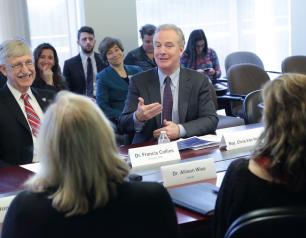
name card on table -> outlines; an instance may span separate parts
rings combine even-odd
[[[166,187],[183,184],[209,179],[216,178],[216,171],[213,157],[207,159],[199,160],[188,162],[181,163],[173,165],[161,166],[161,172],[164,186]]]
[[[1,197],[0,200],[0,223],[3,223],[5,215],[11,202],[15,196],[16,195],[10,195],[12,196]]]
[[[253,129],[245,130],[229,133],[227,133],[223,134],[221,139],[220,148],[225,148],[226,150],[230,150],[254,146],[256,143],[263,130],[263,128],[257,128]]]
[[[139,168],[152,167],[167,163],[172,163],[180,160],[181,159],[176,142],[172,142],[168,143],[141,147],[129,149],[128,153],[131,162],[132,168]]]

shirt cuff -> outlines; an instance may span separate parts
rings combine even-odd
[[[187,133],[184,127],[180,124],[178,124],[179,128],[179,134],[180,138],[185,137]]]
[[[134,127],[136,132],[140,132],[142,129],[144,125],[144,122],[139,122],[141,121],[137,120],[136,116],[136,112],[134,112],[133,115]]]

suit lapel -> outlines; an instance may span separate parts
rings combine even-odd
[[[158,74],[157,69],[157,67],[153,72],[148,78],[148,83],[145,84],[147,88],[147,90],[149,97],[150,103],[158,102],[161,103],[160,86]],[[161,127],[161,114],[160,114],[155,117],[158,129],[159,128]],[[146,102],[145,103],[146,105]]]
[[[189,76],[183,68],[180,69],[179,83],[179,87],[178,106],[179,119],[180,123],[181,123],[185,122],[186,118],[187,111],[188,107],[190,94],[192,90],[192,86],[190,77]]]
[[[49,101],[47,97],[45,97],[38,92],[38,91],[33,88],[31,88],[31,90],[37,101],[43,112],[44,110],[45,112],[46,107],[50,104],[49,103],[48,101]]]
[[[77,59],[79,59],[75,62],[77,63],[76,66],[77,67],[76,70],[78,70],[82,79],[82,81],[85,83],[86,82],[85,73],[83,68],[82,61],[80,54],[79,54]]]
[[[17,121],[31,133],[31,131],[26,119],[18,103],[11,92],[7,86],[6,84],[3,88],[2,93],[3,102],[5,106],[6,106],[8,110],[17,120]]]

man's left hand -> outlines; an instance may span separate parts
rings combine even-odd
[[[177,124],[171,121],[164,120],[164,127],[161,128],[154,131],[153,134],[154,137],[157,138],[159,137],[161,131],[166,131],[167,137],[168,135],[169,139],[174,140],[179,138],[179,131],[180,133],[179,126]]]

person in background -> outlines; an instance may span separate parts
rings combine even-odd
[[[31,48],[22,40],[14,40],[4,41],[0,46],[0,68],[4,76],[7,76],[7,82],[0,90],[0,160],[1,166],[26,164],[37,161],[35,154],[37,142],[37,135],[40,125],[40,121],[43,117],[43,112],[54,97],[54,92],[46,90],[36,89],[31,87],[36,75]]]
[[[202,29],[198,29],[192,31],[189,37],[186,48],[181,58],[181,65],[187,68],[193,69],[199,72],[203,73],[209,77],[213,84],[217,83],[217,79],[221,77],[221,71],[217,54],[213,49],[208,47],[208,43],[204,32]]]
[[[305,138],[306,130],[305,126],[306,122],[306,76],[297,74],[285,74],[269,82],[264,86],[263,93],[264,110],[263,114],[264,130],[257,142],[257,146],[251,159],[237,159],[230,165],[223,180],[217,199],[214,216],[214,236],[219,238],[224,237],[225,232],[234,220],[243,214],[256,209],[283,206],[306,206],[306,173],[305,169],[306,165],[306,136]]]
[[[2,73],[0,69],[0,88],[2,88],[6,83],[7,79]]]
[[[34,53],[35,68],[36,72],[36,77],[33,83],[33,87],[51,90],[58,91],[65,89],[65,82],[60,69],[58,56],[56,51],[54,47],[48,43],[42,43],[35,48]]]
[[[96,43],[94,31],[92,27],[84,26],[79,29],[78,34],[78,40],[77,42],[81,49],[80,53],[76,56],[69,59],[64,62],[63,73],[69,90],[76,93],[89,96],[89,97],[94,98],[96,95],[96,74],[100,71],[107,66],[101,59],[100,55],[94,51],[95,43]]]
[[[168,137],[173,140],[183,137],[187,137],[212,133],[215,131],[218,121],[215,108],[209,88],[210,83],[207,77],[202,74],[192,70],[180,67],[180,60],[184,47],[184,36],[182,30],[178,27],[172,24],[165,24],[158,27],[155,32],[153,40],[154,46],[154,57],[158,67],[138,74],[132,77],[129,86],[127,98],[124,109],[119,119],[119,128],[126,133],[136,132],[132,143],[138,143],[148,141],[159,137],[161,131],[166,131]]]
[[[109,66],[97,74],[97,102],[99,106],[103,111],[110,121],[111,120],[116,126],[118,122],[118,118],[122,111],[124,107],[124,103],[126,99],[130,77],[135,74],[142,71],[141,67],[129,65],[124,65],[123,61],[124,57],[124,49],[122,43],[117,39],[109,37],[105,37],[101,42],[99,46],[99,51],[104,61],[108,62]]]
[[[144,71],[153,68],[157,66],[155,60],[154,61],[154,56],[153,49],[154,51],[153,42],[153,36],[156,29],[155,25],[147,24],[143,26],[142,26],[140,30],[139,30],[142,41],[142,46],[139,47],[129,52],[126,56],[124,60],[124,63],[128,65],[136,65],[141,67]]]
[[[3,223],[2,238],[14,238],[29,237],[33,238],[60,237],[72,237],[76,238],[93,237],[133,237],[137,238],[148,237],[178,237],[178,228],[175,211],[170,197],[163,185],[156,182],[126,182],[125,177],[129,174],[129,169],[126,163],[120,159],[115,142],[114,134],[109,122],[101,110],[90,98],[65,91],[57,93],[56,102],[49,107],[44,118],[41,130],[39,134],[39,148],[38,155],[41,161],[39,172],[27,181],[26,190],[18,194],[13,200],[9,207]]]

